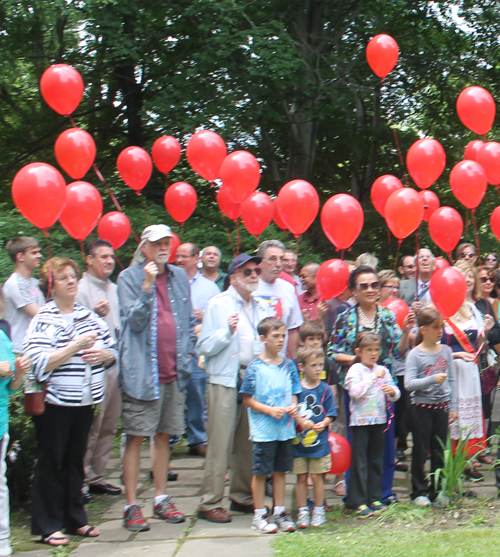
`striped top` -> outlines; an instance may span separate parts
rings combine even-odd
[[[68,325],[60,314],[57,306],[53,300],[42,307],[32,320],[23,342],[23,352],[32,360],[32,369],[29,375],[31,380],[35,379],[40,382],[47,382],[46,402],[57,405],[70,406],[81,406],[83,399],[83,390],[87,366],[82,357],[83,351],[79,352],[52,371],[46,371],[51,353],[66,346],[77,337],[85,333],[93,332],[97,333],[96,341],[102,348],[111,351],[117,360],[116,344],[105,321],[92,311],[75,302],[74,309],[74,319],[72,324]],[[93,403],[100,403],[104,397],[104,381],[106,369],[102,363],[90,367],[90,386]],[[114,362],[107,367],[115,366]]]

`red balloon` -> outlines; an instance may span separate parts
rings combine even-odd
[[[82,98],[84,90],[84,84],[81,76],[78,71],[66,64],[56,64],[44,71],[40,81],[40,89],[42,96],[49,106],[58,113],[62,115],[69,115],[77,108]]]
[[[500,185],[500,143],[492,141],[484,143],[479,150],[477,156],[477,161],[483,168],[485,170],[488,183],[495,185]]]
[[[73,179],[79,179],[84,177],[94,162],[96,154],[96,148],[95,143],[91,135],[83,129],[71,128],[61,133],[55,143],[54,149],[56,160],[63,170]]]
[[[409,312],[409,308],[407,304],[402,300],[398,298],[391,298],[384,301],[381,305],[387,308],[392,311],[395,315],[396,321],[402,330],[404,325],[404,320]]]
[[[462,123],[470,130],[480,135],[488,134],[495,118],[496,108],[494,99],[488,91],[481,87],[475,86],[471,86],[463,90],[458,97],[456,106],[458,115]]]
[[[418,227],[423,219],[424,211],[422,200],[417,191],[411,188],[405,187],[392,193],[387,201],[385,208],[386,221],[391,231],[395,237],[401,240],[413,233]]]
[[[202,130],[193,134],[188,143],[186,150],[186,155],[188,162],[193,170],[203,178],[207,180],[212,181],[219,178],[220,167],[227,155],[227,149],[223,139],[215,132],[208,130]]]
[[[117,167],[121,177],[126,184],[134,190],[138,191],[144,188],[151,176],[152,172],[152,163],[151,158],[145,150],[137,146],[131,146],[123,150],[119,155],[117,161]]]
[[[396,64],[399,56],[399,51],[397,43],[391,36],[384,34],[379,34],[372,38],[369,42],[366,49],[366,55],[368,63],[373,72],[379,77],[384,78],[390,73]]]
[[[165,174],[171,171],[178,163],[181,157],[181,144],[172,136],[162,136],[153,143],[151,153],[153,161],[156,167],[160,172]]]
[[[316,274],[316,285],[319,295],[322,300],[329,300],[341,294],[347,287],[350,272],[348,266],[344,261],[337,259],[331,259],[321,264]]]
[[[256,236],[260,234],[268,227],[272,220],[274,212],[273,203],[267,194],[263,192],[254,192],[241,206],[241,217],[244,224],[249,233]]]
[[[480,140],[472,140],[466,147],[464,151],[464,160],[473,160],[478,162],[477,158],[479,151],[484,144],[484,142]]]
[[[450,267],[450,263],[445,259],[441,257],[436,257],[435,262],[435,268],[433,272],[433,274],[437,271],[445,268]]]
[[[437,309],[443,316],[448,318],[453,316],[459,309],[465,301],[467,287],[465,278],[459,270],[453,267],[447,267],[434,272],[431,279],[429,291],[433,302]]]
[[[235,221],[239,218],[241,210],[241,203],[235,203],[232,199],[227,188],[223,186],[217,191],[216,198],[220,211],[224,213],[231,220]]]
[[[131,231],[131,226],[128,217],[122,212],[115,211],[103,215],[98,225],[97,230],[98,237],[104,240],[111,242],[113,249],[116,250],[122,246],[128,239]]]
[[[424,207],[424,213],[423,220],[429,223],[429,220],[434,211],[441,205],[439,199],[435,193],[429,190],[423,190],[418,192],[422,200]]]
[[[463,233],[463,220],[459,213],[451,207],[444,206],[437,209],[432,215],[429,221],[429,234],[436,245],[445,252],[450,253],[457,245]]]
[[[274,213],[273,214],[273,220],[277,227],[283,230],[287,230],[287,227],[283,220],[281,216],[279,207],[278,198],[275,198],[273,202]]]
[[[379,177],[372,185],[370,194],[372,203],[380,215],[385,218],[385,205],[391,193],[399,189],[403,188],[403,185],[399,179],[392,175],[387,174]]]
[[[466,207],[470,209],[474,209],[478,207],[486,192],[487,186],[487,179],[486,174],[483,168],[479,163],[469,160],[464,160],[455,165],[450,174],[450,186],[456,198]]]
[[[412,178],[419,188],[426,189],[432,185],[440,176],[445,168],[446,160],[445,151],[439,142],[434,139],[428,138],[416,141],[410,148],[407,155],[407,168]]]
[[[103,209],[103,203],[101,195],[97,189],[90,183],[82,181],[77,181],[67,185],[67,194],[65,206],[59,218],[59,222],[69,235],[76,240],[84,240],[97,225],[101,217]]]
[[[164,199],[165,207],[174,220],[183,224],[192,214],[196,207],[197,201],[197,196],[196,192],[192,186],[185,182],[178,182],[170,185],[165,194]]]
[[[66,200],[66,184],[60,172],[52,166],[44,163],[31,163],[19,170],[14,178],[12,185],[12,196],[15,204],[22,216],[38,228],[46,229],[54,225],[63,210]]]
[[[349,249],[358,237],[363,227],[364,219],[364,214],[361,205],[355,198],[348,194],[338,194],[328,199],[324,205],[321,212],[321,222],[323,230],[330,241],[339,249]]]
[[[170,244],[170,252],[169,263],[174,263],[176,258],[176,253],[178,248],[181,244],[181,242],[179,238],[176,234],[172,232],[172,236]]]
[[[328,435],[328,439],[330,446],[330,450],[332,463],[331,468],[328,474],[338,475],[343,473],[350,467],[352,450],[348,440],[338,434],[330,432]]]
[[[490,226],[492,231],[496,238],[500,241],[500,206],[496,208],[495,208],[492,213],[490,217]]]
[[[278,193],[278,199],[280,215],[287,228],[296,236],[300,235],[308,229],[316,217],[319,209],[319,198],[315,189],[309,182],[302,180],[292,180],[283,186]]]
[[[243,203],[256,189],[260,180],[260,166],[256,158],[251,153],[241,150],[229,154],[224,160],[220,168],[220,178],[234,202],[239,203]]]

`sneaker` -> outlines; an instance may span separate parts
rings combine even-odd
[[[355,512],[357,518],[362,519],[368,518],[373,516],[374,514],[372,510],[366,505],[362,505],[358,506]]]
[[[309,527],[311,523],[311,516],[309,511],[307,510],[299,510],[296,523],[297,527],[297,528],[302,529]]]
[[[9,538],[4,538],[6,539],[0,539],[0,557],[9,557],[12,553],[12,549],[10,543]]]
[[[164,520],[169,523],[180,523],[185,522],[185,515],[178,510],[172,502],[169,496],[167,496],[158,504],[154,505],[153,510],[153,516],[160,519]]]
[[[141,510],[139,505],[135,504],[127,508],[124,512],[124,525],[126,529],[130,531],[137,532],[147,531],[151,528],[149,524],[144,517]]]
[[[431,506],[431,502],[429,498],[426,496],[417,496],[413,501],[413,502],[416,506],[425,507]]]
[[[278,530],[277,526],[269,520],[269,514],[263,514],[265,515],[255,516],[255,514],[252,523],[251,528],[267,534],[276,533]]]
[[[317,509],[315,508],[312,515],[311,526],[316,527],[320,527],[327,523],[325,509],[323,508]]]
[[[279,515],[273,515],[273,519],[278,526],[281,531],[286,532],[295,532],[295,524],[288,515],[284,511]]]
[[[379,501],[374,501],[370,506],[371,510],[375,513],[379,513],[384,511],[387,510],[387,505],[384,504]]]

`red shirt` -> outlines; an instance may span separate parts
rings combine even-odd
[[[157,275],[156,281],[157,317],[157,352],[158,362],[159,384],[170,383],[177,380],[176,361],[176,329],[175,322],[170,307],[167,285],[167,272]]]
[[[320,301],[320,297],[318,293],[314,298],[310,298],[307,291],[298,296],[299,304],[302,311],[306,310],[310,315],[310,320],[316,320],[317,305]]]

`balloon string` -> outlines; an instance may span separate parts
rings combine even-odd
[[[78,130],[78,127],[75,122],[71,115],[68,115],[68,118],[73,128],[77,128]]]
[[[487,140],[487,134],[484,134],[483,136],[483,140],[486,144]]]
[[[145,198],[142,196],[140,192],[136,192],[141,198],[141,202],[148,224],[150,224],[150,218],[147,210]]]
[[[236,258],[239,254],[240,243],[241,239],[240,236],[240,232],[239,227],[240,221],[239,216],[236,221]]]
[[[296,255],[298,259],[299,253],[299,247],[300,239],[300,235],[296,235]]]
[[[80,250],[83,264],[84,262],[85,264],[85,252],[84,247],[83,240],[81,240],[79,241],[80,245]],[[100,268],[99,269],[100,271]]]
[[[469,219],[469,212],[467,207],[466,210],[466,215],[465,230],[466,235],[468,231]]]
[[[341,251],[341,256],[340,258],[342,262],[344,259],[345,254],[345,250],[343,248]]]
[[[482,265],[481,258],[481,254],[479,240],[478,230],[477,223],[475,217],[475,209],[471,209],[471,218],[473,225],[475,236],[475,240],[478,258],[479,263],[480,267]]]
[[[397,263],[399,254],[400,247],[402,242],[402,239],[398,239],[398,241],[396,255],[394,263],[394,271],[397,267]]]
[[[235,252],[234,245],[230,232],[227,225],[224,213],[220,210],[220,212],[224,227],[226,231],[233,255],[234,257]]]
[[[48,230],[46,229],[42,229],[42,231],[44,235],[47,240],[46,245],[47,243],[47,249],[48,259],[51,259],[52,257],[52,251],[50,239]]]
[[[447,252],[447,255],[451,265],[452,267],[454,264],[454,262],[453,261],[451,252]]]
[[[113,254],[115,259],[118,263],[121,269],[122,269],[123,271],[124,267],[120,260],[116,254]]]
[[[168,175],[166,172],[164,175],[164,179],[166,188],[170,187],[169,186],[169,182]]]
[[[181,239],[182,239],[184,232],[184,224],[186,223],[182,222],[181,225],[180,235]]]
[[[391,127],[394,136],[397,149],[400,161],[403,171],[403,175],[406,186],[409,186],[409,182],[407,174],[401,149],[394,122],[393,118],[390,116]]]
[[[415,279],[416,283],[416,290],[415,299],[418,303],[419,299],[419,290],[418,286],[419,274],[419,261],[420,239],[420,224],[416,232],[416,259],[417,257],[416,266],[416,274]],[[396,270],[397,266],[397,261],[395,264],[395,269],[393,270]]]

